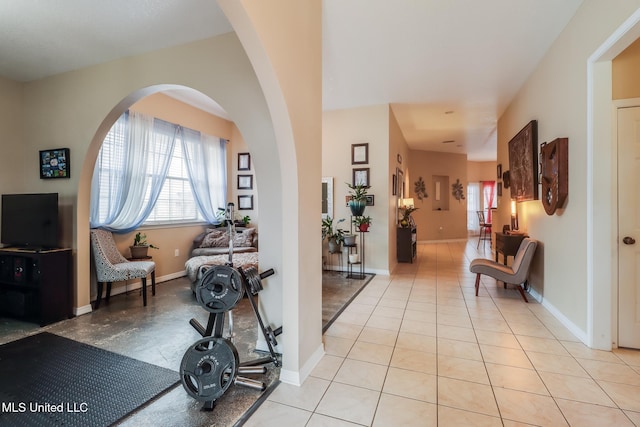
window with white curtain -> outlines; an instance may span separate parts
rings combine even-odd
[[[185,132],[174,131],[180,127],[165,122],[166,126],[152,127],[150,138],[171,138],[175,135],[175,142],[166,177],[152,211],[144,221],[144,225],[156,225],[206,221],[198,206],[195,198],[183,145],[182,137],[185,137]],[[96,172],[93,177],[100,182],[95,182],[101,190],[92,195],[92,211],[97,208],[98,214],[95,222],[108,224],[111,207],[117,204],[117,199],[127,195],[115,190],[127,186],[127,170],[123,168],[123,159],[131,155],[126,142],[128,129],[127,118],[124,114],[111,128],[104,140],[96,164]],[[214,150],[219,158],[226,159],[224,144],[215,143],[219,138],[203,135],[203,143],[209,147],[206,152],[198,151],[198,160],[212,158],[205,153]],[[226,191],[226,180],[214,183],[222,188],[209,188],[207,193],[215,194],[222,193],[223,198]],[[209,165],[209,169],[221,169],[218,173],[224,177],[226,173],[226,168],[222,160]],[[144,193],[144,201],[149,202],[151,195],[151,183]],[[146,169],[148,177],[153,174],[154,162],[149,162]],[[200,140],[199,132],[188,130],[193,145],[194,134]],[[151,145],[157,149],[163,150],[164,145]],[[216,199],[213,204],[224,206]],[[147,151],[148,155],[160,154]]]
[[[180,141],[176,141],[167,176],[159,196],[151,213],[144,223],[146,225],[150,225],[162,223],[203,221],[203,217],[198,211],[190,183],[183,153],[182,145]]]
[[[467,227],[468,231],[475,233],[479,233],[479,225],[477,213],[480,209],[480,186],[478,182],[469,182],[467,188]]]

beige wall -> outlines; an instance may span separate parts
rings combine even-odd
[[[613,79],[612,84],[613,99],[619,99],[636,98],[640,97],[640,80],[638,72],[640,69],[640,39],[633,43],[616,57],[612,62],[612,75]]]
[[[322,156],[322,176],[334,177],[334,219],[345,218],[344,228],[348,229],[351,216],[350,210],[346,205],[345,199],[349,191],[346,183],[352,183],[352,168],[370,168],[370,188],[368,193],[375,196],[375,206],[367,206],[364,214],[372,218],[372,224],[365,238],[365,265],[367,271],[389,274],[389,248],[387,243],[389,226],[389,193],[391,176],[388,170],[389,154],[389,108],[386,104],[367,107],[329,111],[323,113]],[[351,165],[351,144],[368,143],[369,164],[365,165]],[[314,223],[319,234],[321,218],[316,212]],[[322,249],[326,254],[326,241]],[[346,265],[345,259],[342,265]]]
[[[22,176],[25,170],[31,170],[32,178],[40,177],[37,167],[38,163],[38,153],[24,150],[24,141],[23,124],[24,116],[23,85],[0,77],[0,128],[2,132],[0,143],[3,153],[2,179],[0,179],[0,193],[20,193],[26,190]]]
[[[409,195],[404,197],[413,197],[415,205],[418,209],[412,215],[416,223],[418,241],[461,239],[467,239],[467,211],[466,200],[467,178],[467,164],[466,155],[425,151],[410,150],[408,165],[412,172],[410,178],[406,185]],[[447,176],[449,181],[447,188],[441,188],[441,199],[448,198],[449,210],[434,210],[435,194],[433,176]],[[428,197],[420,201],[415,197],[414,188],[414,183],[421,176],[425,182]],[[456,200],[452,194],[452,185],[458,180],[462,183],[465,200]]]
[[[393,195],[393,181],[391,176],[396,174],[398,168],[403,171],[406,189],[412,177],[412,173],[409,160],[410,152],[392,109],[389,107],[389,126],[388,181],[388,197],[387,204],[388,222],[387,220],[388,228],[387,235],[389,251],[389,270],[392,272],[397,264],[397,246],[396,231],[398,219],[398,204],[399,194]]]
[[[468,161],[467,164],[467,178],[468,182],[492,181],[497,181],[497,162],[494,161],[490,162],[476,162]],[[502,168],[503,172],[509,169],[508,163],[506,166],[503,163]]]
[[[498,163],[508,164],[507,142],[532,119],[538,119],[539,143],[559,137],[569,137],[569,195],[564,209],[556,215],[547,216],[539,200],[519,204],[520,227],[541,243],[536,259],[531,285],[543,298],[543,303],[555,313],[584,341],[589,342],[593,339],[600,346],[610,345],[608,329],[612,319],[606,315],[594,323],[588,317],[610,312],[611,290],[611,277],[596,277],[589,273],[595,267],[589,264],[591,250],[604,264],[609,262],[611,254],[607,247],[592,246],[593,229],[588,222],[588,215],[594,212],[597,216],[607,217],[612,205],[611,195],[616,189],[610,187],[611,177],[604,181],[595,181],[595,186],[591,186],[588,162],[591,154],[596,153],[593,158],[594,172],[610,170],[610,135],[595,140],[596,151],[589,151],[590,125],[587,120],[590,107],[587,96],[589,59],[606,40],[640,5],[640,1],[623,1],[603,2],[595,0],[585,0],[571,21],[542,60],[498,122]],[[498,211],[498,223],[508,223],[508,204],[502,204]],[[608,289],[603,298],[588,299],[593,289]],[[610,224],[605,221],[597,227],[612,238]],[[606,112],[603,117],[610,121],[611,103],[600,107]],[[591,210],[590,194],[594,197],[595,212]],[[589,313],[590,301],[599,308]],[[606,188],[598,188],[606,181]],[[597,155],[600,150],[607,155]]]

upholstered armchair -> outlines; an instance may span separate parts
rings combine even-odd
[[[142,282],[143,305],[147,306],[147,296],[146,291],[147,277],[150,273],[152,282],[152,295],[155,295],[155,262],[151,261],[129,261],[119,252],[116,245],[111,232],[94,228],[91,232],[91,244],[97,277],[98,293],[95,305],[96,310],[99,306],[102,298],[103,284],[107,283],[106,295],[105,299],[108,303],[110,296],[112,283],[114,282],[140,278]]]
[[[526,303],[528,301],[522,285],[527,281],[529,271],[537,246],[537,241],[530,238],[525,238],[521,243],[515,256],[514,261],[511,267],[499,263],[492,260],[484,259],[476,259],[471,262],[470,267],[470,272],[477,274],[475,284],[475,295],[478,296],[480,278],[482,274],[489,276],[506,284],[514,284]]]

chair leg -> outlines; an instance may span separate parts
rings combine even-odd
[[[155,270],[151,272],[152,288],[152,294],[154,297],[156,293],[156,289],[155,284],[156,286],[155,277]]]
[[[103,282],[97,282],[97,298],[95,304],[95,308],[93,309],[98,309],[102,299],[103,286]]]
[[[141,279],[142,283],[142,288],[143,302],[143,306],[146,306],[147,304],[147,287],[146,289],[147,284],[146,277],[144,277]]]
[[[475,296],[478,296],[479,286],[481,273],[477,273],[477,275],[475,283]]]
[[[523,287],[520,285],[516,285],[517,289],[520,293],[525,302],[528,303],[528,300],[525,294]]]
[[[107,282],[107,286],[105,302],[107,302],[108,303],[110,298],[112,285],[112,282]]]

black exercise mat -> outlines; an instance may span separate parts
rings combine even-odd
[[[179,376],[177,372],[59,336],[44,332],[0,346],[0,425],[21,426],[109,426],[179,382]]]

